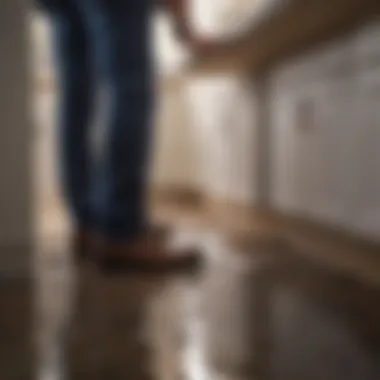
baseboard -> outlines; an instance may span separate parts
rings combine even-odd
[[[327,266],[338,270],[356,278],[364,283],[380,286],[380,241],[376,241],[328,224],[293,215],[282,213],[277,210],[273,210],[266,208],[255,211],[256,219],[261,220],[266,224],[282,232],[292,243],[296,251],[308,258]]]
[[[257,218],[264,219],[280,225],[288,225],[301,231],[323,236],[330,239],[346,244],[357,247],[364,247],[380,252],[380,236],[378,240],[368,238],[350,231],[332,225],[309,218],[300,216],[293,213],[285,213],[279,210],[264,205],[256,204],[248,204],[233,201],[220,197],[213,197],[204,194],[199,190],[183,187],[170,187],[166,188],[154,188],[152,193],[155,200],[173,204],[202,207],[206,211],[212,213],[237,215],[251,214]]]
[[[255,207],[255,213],[283,224],[288,223],[292,225],[299,230],[311,232],[318,235],[322,235],[326,238],[333,239],[343,244],[347,244],[351,246],[356,246],[361,247],[366,246],[367,249],[374,250],[378,250],[378,254],[380,257],[380,236],[378,240],[362,236],[361,234],[349,231],[341,227],[309,218],[290,213],[286,213],[267,206],[262,206],[260,207]]]
[[[208,225],[227,227],[226,231],[265,231],[273,234],[288,241],[295,251],[306,258],[335,269],[366,282],[380,286],[379,270],[380,266],[380,243],[324,223],[275,210],[271,208],[258,205],[246,205],[219,198],[206,197],[199,193],[185,189],[170,189],[162,192],[160,197],[164,196],[166,204],[173,205],[180,211],[189,206],[193,207],[197,206],[197,214],[199,211],[200,218],[206,217]]]

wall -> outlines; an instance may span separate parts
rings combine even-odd
[[[159,107],[156,150],[155,181],[161,187],[189,187],[197,190],[210,197],[243,204],[252,204],[261,196],[258,181],[258,141],[257,130],[259,126],[258,91],[251,78],[227,73],[225,75],[185,78],[174,88],[170,86],[162,87],[160,93],[161,102]],[[274,0],[241,0],[237,1],[225,0],[194,0],[190,2],[189,12],[193,29],[200,37],[220,40],[227,40],[241,35],[284,2]],[[178,45],[171,34],[168,19],[161,15],[157,26],[161,34],[155,45],[160,49],[157,56],[165,69],[161,70],[166,76],[180,75],[182,66],[191,58],[191,52],[185,50]]]
[[[257,114],[255,107],[255,89],[246,79],[232,76],[221,76],[223,77],[194,78],[188,84],[186,89],[189,108],[191,112],[190,119],[194,133],[197,137],[196,142],[200,158],[199,188],[207,197],[245,204],[252,204],[256,197],[256,160],[255,149],[257,124],[254,119]]]
[[[1,249],[0,262],[0,268],[2,272],[7,270],[24,271],[28,265],[26,251],[18,248],[30,247],[32,227],[31,210],[33,202],[32,193],[32,179],[30,173],[31,144],[32,130],[28,112],[29,93],[28,88],[28,50],[26,10],[29,4],[26,0],[8,1],[0,3],[0,42],[4,53],[0,61],[0,80],[1,84],[0,95],[0,120],[1,128],[0,169],[0,245]]]
[[[380,36],[380,23],[375,23],[343,39],[339,40],[284,65],[273,72],[270,79],[272,136],[271,145],[271,178],[273,193],[272,201],[275,206],[284,211],[308,217],[374,238],[380,238],[380,169],[379,163],[380,125],[380,113],[379,109],[380,95],[380,50],[378,43]]]
[[[258,90],[250,77],[226,73],[207,76],[191,77],[185,89],[187,102],[193,132],[196,136],[196,148],[201,159],[200,169],[198,176],[199,190],[209,197],[242,204],[253,204],[257,199],[258,195],[257,128],[259,127]],[[245,0],[235,1],[210,1],[192,0],[190,10],[194,31],[202,37],[221,41],[237,37],[248,29],[279,2],[275,1],[258,0],[254,2]]]
[[[160,81],[156,120],[152,181],[154,186],[163,189],[184,189],[199,190],[200,178],[200,169],[202,165],[198,152],[196,131],[189,118],[188,106],[186,102],[185,93],[184,89],[186,85],[186,80],[182,77],[165,77]]]
[[[155,187],[162,188],[185,188],[198,189],[198,168],[197,153],[194,141],[195,137],[188,116],[188,111],[184,94],[184,88],[186,84],[186,79],[181,73],[190,56],[188,49],[175,38],[172,32],[170,19],[166,13],[158,13],[155,18],[153,24],[155,56],[158,75],[158,91],[155,124],[155,132],[154,155],[152,171],[152,181]]]

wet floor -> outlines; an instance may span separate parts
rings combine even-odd
[[[17,349],[21,335],[19,326],[25,325],[26,288],[20,280],[4,280],[2,284],[1,308],[8,317],[1,327],[2,379],[27,379],[28,362],[39,362],[38,375],[39,380],[67,379],[71,380],[170,380],[237,379],[310,380],[380,380],[380,290],[307,260],[288,249],[269,254],[253,252],[240,256],[229,247],[215,245],[210,252],[205,251],[205,264],[198,272],[171,276],[125,274],[116,276],[105,276],[90,265],[73,266],[64,254],[51,255],[40,269],[37,286],[39,291],[36,328],[39,353],[36,357],[24,357]]]

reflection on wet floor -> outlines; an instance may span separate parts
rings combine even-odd
[[[31,341],[27,339],[30,337],[30,327],[31,303],[30,280],[23,278],[11,278],[5,275],[0,278],[0,377],[2,379],[24,379],[29,380],[33,371],[33,364],[35,361],[33,354],[33,350],[29,350]]]
[[[199,273],[166,277],[133,274],[108,277],[103,275],[90,265],[75,268],[59,255],[46,261],[39,277],[41,293],[40,338],[42,354],[40,379],[99,380],[148,379],[167,380],[178,379],[201,380],[206,379],[341,380],[380,380],[380,290],[369,286],[314,263],[280,246],[268,249],[261,246],[245,248],[249,253],[220,242],[205,248],[205,264]]]

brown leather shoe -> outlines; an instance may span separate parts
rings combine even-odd
[[[71,245],[71,249],[75,260],[81,261],[79,260],[89,259],[93,257],[96,244],[99,240],[93,232],[88,229],[83,228],[79,228],[74,231],[72,238]],[[150,228],[152,238],[160,239],[164,239],[167,235],[168,231],[164,226],[157,226],[155,225]]]
[[[107,272],[122,271],[142,271],[155,272],[185,270],[192,269],[198,265],[200,260],[200,253],[192,249],[180,248],[175,249],[169,246],[167,236],[167,234],[164,229],[155,229],[144,234],[132,241],[116,241],[102,238],[98,242],[96,248],[96,261],[100,269]]]

